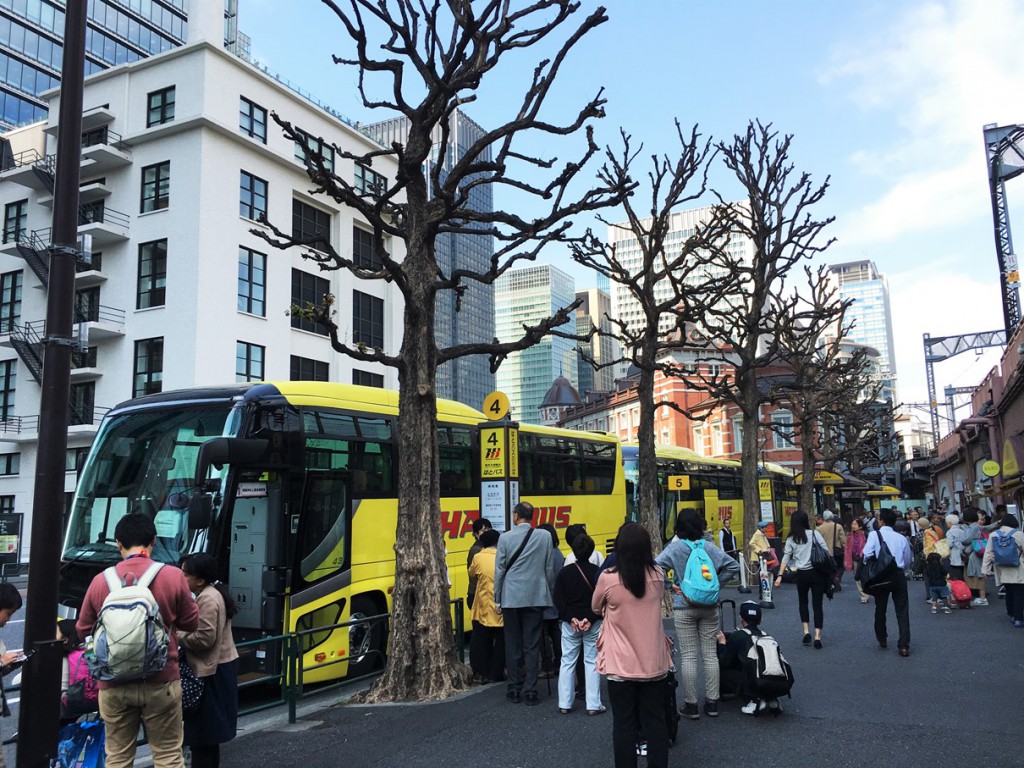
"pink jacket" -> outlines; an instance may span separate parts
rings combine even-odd
[[[597,668],[598,673],[634,680],[658,679],[666,674],[671,665],[668,641],[662,625],[661,607],[664,588],[664,575],[659,567],[648,572],[645,595],[639,600],[624,586],[617,572],[612,570],[602,572],[596,583],[592,604],[593,611],[604,616],[597,642],[598,651]]]
[[[866,534],[862,531],[848,534],[844,557],[846,570],[853,571],[857,560],[861,559],[866,540]]]

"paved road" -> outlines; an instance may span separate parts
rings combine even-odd
[[[670,754],[670,765],[827,767],[973,765],[1007,766],[1024,764],[1016,739],[1023,717],[1021,689],[1024,678],[1024,631],[1014,630],[1006,618],[1003,600],[993,600],[991,606],[931,616],[921,582],[911,583],[912,656],[905,659],[895,653],[895,618],[890,616],[890,649],[878,649],[872,631],[873,604],[861,605],[854,591],[843,591],[827,606],[823,650],[801,646],[794,587],[786,586],[776,593],[777,610],[766,612],[766,628],[780,641],[796,672],[794,694],[780,719],[751,718],[738,712],[739,702],[725,702],[718,720],[682,721],[679,742]],[[489,686],[442,704],[375,706],[338,705],[304,716],[295,731],[264,721],[246,723],[240,738],[223,749],[224,767],[287,766],[334,768],[338,765],[381,766],[472,766],[586,768],[611,765],[611,715],[590,718],[578,710],[567,716],[559,714],[542,681],[542,705],[535,708],[506,704],[503,686]]]
[[[891,766],[906,768],[970,765],[1024,766],[1016,736],[1024,719],[1024,630],[1014,630],[1005,616],[1004,601],[950,615],[931,615],[920,582],[911,584],[912,656],[907,659],[896,656],[894,618],[890,613],[890,649],[878,650],[872,632],[873,604],[861,605],[854,591],[843,591],[827,606],[823,650],[801,647],[793,586],[776,591],[776,610],[766,612],[765,627],[780,641],[795,670],[794,698],[783,701],[784,715],[777,719],[750,718],[738,712],[739,702],[724,702],[720,718],[680,723],[680,740],[670,753],[670,766],[828,768]],[[542,706],[534,708],[506,704],[502,685],[479,688],[449,702],[424,705],[359,706],[323,699],[304,703],[297,726],[287,726],[283,709],[245,718],[237,739],[222,750],[224,768],[334,768],[345,765],[415,768],[488,765],[497,768],[599,768],[611,765],[611,714],[591,718],[579,711],[561,716],[541,681]]]

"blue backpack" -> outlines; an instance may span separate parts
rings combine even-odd
[[[995,565],[1006,567],[1019,567],[1020,563],[1020,550],[1014,537],[1012,532],[997,531],[989,537],[989,544],[992,548],[993,552]]]
[[[718,576],[712,560],[704,548],[705,542],[701,540],[693,541],[686,540],[686,544],[690,547],[690,554],[679,585],[681,589],[683,597],[689,605],[696,607],[717,607],[720,586]]]

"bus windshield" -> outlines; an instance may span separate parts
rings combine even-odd
[[[152,558],[175,564],[189,548],[188,504],[199,448],[204,442],[215,437],[232,435],[237,428],[237,419],[228,417],[233,412],[227,403],[212,405],[136,410],[110,416],[104,423],[89,455],[73,503],[64,550],[65,559],[86,559],[95,563],[120,560],[120,554],[114,539],[114,530],[119,519],[130,512],[142,512],[154,518],[157,534]]]

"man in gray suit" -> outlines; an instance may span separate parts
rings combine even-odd
[[[553,606],[552,589],[557,573],[552,539],[547,531],[535,531],[531,524],[534,512],[533,505],[521,501],[512,512],[513,528],[500,537],[497,549],[494,580],[495,604],[503,616],[508,680],[507,699],[514,704],[525,700],[528,706],[538,705],[537,681],[539,672],[543,608]],[[525,662],[525,679],[521,667]]]

